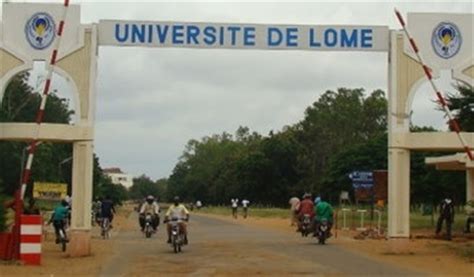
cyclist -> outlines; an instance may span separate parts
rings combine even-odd
[[[108,195],[107,195],[101,203],[101,218],[109,218],[110,228],[112,228],[112,221],[115,213],[116,213],[113,202]]]
[[[60,231],[61,229],[65,237],[63,238],[67,241],[68,241],[65,230],[65,221],[67,218],[69,214],[69,205],[67,201],[66,200],[62,200],[60,204],[54,208],[53,214],[48,222],[48,225],[52,223],[54,227],[56,236],[56,244],[60,243],[61,239]]]

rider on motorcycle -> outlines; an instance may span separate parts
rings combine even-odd
[[[160,208],[155,199],[152,195],[148,195],[146,198],[146,202],[141,206],[139,213],[139,223],[141,227],[142,232],[144,231],[145,225],[145,218],[146,214],[151,214],[152,216],[152,226],[155,232],[159,224],[159,218]]]
[[[314,216],[314,205],[312,200],[311,199],[311,194],[307,193],[306,192],[303,196],[303,200],[301,201],[297,212],[298,224],[298,231],[302,231],[302,225],[304,217],[305,214],[309,215],[309,216],[311,220]]]
[[[170,220],[174,219],[178,219],[178,223],[184,235],[184,244],[188,244],[187,234],[187,230],[186,225],[184,221],[189,221],[189,213],[185,206],[182,204],[180,204],[180,200],[179,196],[175,196],[173,200],[173,205],[170,206],[167,211],[165,216],[165,220],[164,222],[168,223],[167,226],[167,230],[168,238],[167,243],[171,243],[171,238],[172,226],[170,222]]]
[[[329,237],[331,234],[331,228],[333,224],[333,210],[332,206],[328,203],[324,201],[321,200],[321,197],[317,196],[314,201],[315,205],[315,208],[314,206],[316,216],[315,217],[315,222],[314,226],[316,231],[319,226],[319,223],[324,220],[326,220],[328,224],[328,231]]]

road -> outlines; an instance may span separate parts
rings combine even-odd
[[[138,230],[125,230],[118,232],[114,238],[116,247],[115,253],[102,268],[102,276],[175,275],[203,276],[214,275],[318,275],[329,276],[336,275],[351,276],[355,275],[362,276],[398,276],[419,275],[414,272],[399,268],[355,254],[333,244],[317,245],[313,239],[302,238],[296,234],[286,233],[249,226],[204,216],[193,215],[189,227],[189,238],[190,244],[185,247],[182,253],[175,254],[170,246],[165,243],[166,236],[164,228],[160,229],[158,233],[150,239],[146,239]],[[136,222],[138,216],[134,212],[128,220]]]

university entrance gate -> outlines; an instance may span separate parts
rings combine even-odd
[[[0,123],[0,140],[33,141],[32,146],[38,141],[69,142],[73,144],[72,202],[71,243],[69,249],[72,256],[90,255],[90,242],[95,101],[98,51],[100,46],[116,46],[165,47],[206,49],[336,51],[370,51],[387,52],[389,79],[388,87],[389,107],[388,111],[389,151],[389,162],[388,237],[393,238],[409,238],[410,150],[440,151],[464,151],[467,171],[467,199],[474,199],[474,162],[469,158],[474,147],[474,134],[449,132],[429,133],[409,133],[409,116],[413,99],[418,87],[425,81],[426,75],[437,77],[441,70],[451,70],[453,78],[471,86],[474,82],[473,37],[473,14],[408,14],[408,27],[418,44],[414,44],[401,30],[389,30],[387,26],[358,26],[278,25],[215,23],[155,22],[103,20],[96,24],[83,25],[80,21],[80,7],[65,0],[64,5],[46,4],[3,4],[3,20],[0,24],[0,102],[10,80],[19,73],[32,69],[34,61],[42,60],[47,62],[51,73],[44,90],[48,91],[53,71],[69,80],[72,85],[77,120],[74,125],[41,123],[44,106],[40,107],[37,123]],[[412,46],[424,55],[426,66],[422,67]],[[25,168],[30,171],[35,146],[34,146]],[[23,178],[25,186],[29,178]],[[24,176],[29,177],[29,171]]]

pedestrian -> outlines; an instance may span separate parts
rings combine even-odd
[[[239,200],[236,198],[232,198],[231,200],[232,216],[235,218],[237,218],[238,204]]]
[[[297,215],[300,203],[300,199],[297,197],[293,197],[289,199],[290,211],[290,226],[294,226],[297,225]]]
[[[466,217],[465,233],[470,233],[471,231],[471,224],[474,224],[474,200],[471,200],[466,203],[465,210],[467,218]]]
[[[200,210],[202,206],[202,202],[199,200],[197,200],[196,203],[197,210]]]
[[[451,240],[452,239],[451,234],[452,224],[454,221],[454,217],[455,213],[454,208],[454,204],[451,198],[447,197],[441,202],[440,207],[440,213],[439,218],[437,223],[436,234],[437,236],[441,232],[443,221],[447,222],[446,223],[446,236],[447,240]]]
[[[246,199],[243,199],[241,202],[243,208],[244,218],[247,218],[248,214],[248,208],[250,201]]]
[[[30,198],[28,202],[28,207],[25,208],[24,213],[24,214],[29,215],[40,215],[40,210],[36,205],[36,200],[34,198]]]

